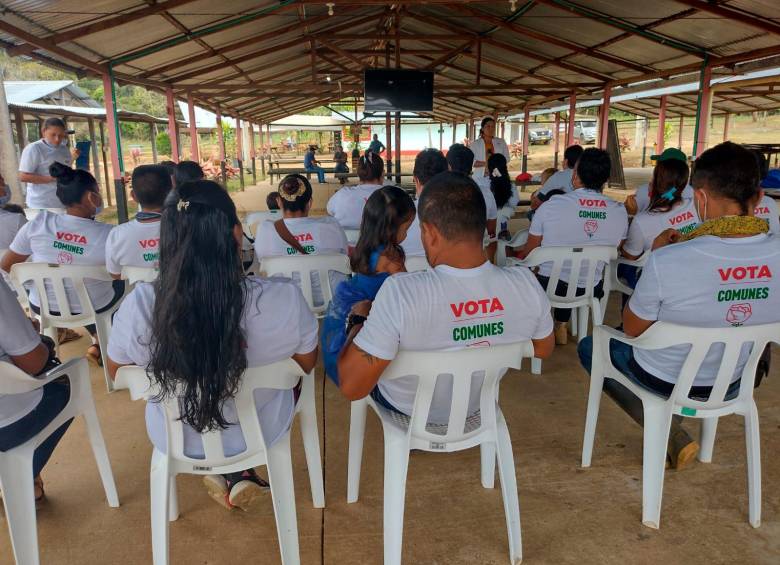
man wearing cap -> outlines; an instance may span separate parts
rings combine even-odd
[[[635,195],[628,196],[625,202],[625,206],[628,213],[633,216],[643,211],[647,210],[650,204],[650,190],[649,183],[646,183],[637,188]],[[661,162],[674,159],[687,163],[687,155],[679,149],[675,148],[667,148],[659,155],[651,155],[651,160]],[[689,183],[685,188],[682,194],[682,199],[693,199],[693,188]]]

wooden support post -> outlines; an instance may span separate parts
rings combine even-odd
[[[530,138],[529,128],[530,124],[530,107],[526,104],[524,111],[523,126],[522,149],[522,171],[523,173],[527,172],[527,165],[529,148]]]
[[[393,165],[393,153],[394,155],[392,144],[392,117],[391,112],[386,112],[385,117],[386,139],[385,145],[386,151],[385,175],[388,180],[392,179]],[[390,45],[386,41],[385,58],[385,64],[386,68],[390,68]]]
[[[396,177],[395,181],[397,184],[401,182],[401,165],[402,161],[401,154],[401,113],[396,111],[395,116],[395,154],[396,164],[395,169]]]
[[[680,116],[679,122],[678,143],[678,149],[682,150],[683,142],[684,119],[684,116]]]
[[[725,118],[724,116],[724,121],[723,140],[724,142],[728,140],[729,131],[730,119],[730,113],[726,113]]]
[[[190,159],[195,162],[200,162],[197,126],[195,114],[195,104],[191,93],[189,93],[187,97],[190,144]]]
[[[225,146],[224,133],[220,108],[217,106],[216,113],[216,119],[218,143],[219,147],[220,164],[222,183],[225,188],[227,188],[227,182],[226,159]]]
[[[178,163],[180,159],[179,143],[178,136],[178,126],[176,121],[175,106],[175,101],[172,88],[166,88],[166,108],[168,120],[168,132],[171,148],[171,153],[170,157],[172,161]]]
[[[702,69],[700,79],[700,90],[697,103],[696,125],[694,135],[693,155],[697,157],[707,149],[708,141],[710,115],[712,103],[711,77],[712,73],[712,67],[705,65]]]
[[[553,137],[554,147],[554,163],[553,167],[557,169],[558,168],[559,152],[560,130],[560,112],[555,112],[554,119]]]
[[[3,73],[0,73],[0,173],[11,188],[11,202],[15,204],[23,204],[24,200],[22,185],[19,180],[18,175],[18,171],[19,157],[14,146],[13,133],[10,113],[6,98],[3,77]]]
[[[17,142],[19,149],[20,155],[27,143],[27,136],[26,125],[24,119],[24,112],[22,108],[15,108],[14,113],[15,122],[17,135]]]
[[[659,155],[663,152],[665,143],[665,124],[667,104],[667,96],[665,95],[660,97],[660,104],[658,118],[658,127],[655,153]]]
[[[121,139],[116,107],[116,94],[114,85],[113,74],[110,69],[108,73],[103,73],[104,99],[108,132],[108,138],[110,150],[118,219],[121,224],[129,221],[124,179],[124,165],[121,146]]]
[[[101,145],[101,150],[103,170],[106,194],[107,196],[107,203],[110,207],[112,204],[111,197],[109,173],[107,150],[105,139],[105,134],[104,123],[100,120],[99,126]]]
[[[255,136],[254,127],[254,123],[248,122],[249,135],[250,145],[250,149],[251,167],[252,173],[253,185],[257,184],[256,159]]]
[[[573,145],[574,143],[575,117],[576,119],[576,92],[573,90],[570,96],[569,104],[568,121],[567,119],[568,126],[567,141],[566,143],[567,147]]]
[[[443,149],[443,131],[444,131],[443,127],[443,123],[439,123],[439,148],[441,152]]]
[[[603,94],[603,101],[599,111],[598,134],[597,147],[606,150],[608,141],[609,116],[612,85],[606,85]]]
[[[158,152],[156,144],[156,139],[158,134],[157,125],[154,121],[149,124],[150,129],[151,145],[152,151],[152,155],[153,163],[157,164],[159,160]]]
[[[236,116],[236,144],[237,162],[239,170],[240,191],[244,191],[245,187],[245,183],[243,165],[243,143],[240,117]]]
[[[260,153],[261,173],[265,178],[266,171],[265,160],[265,156],[266,152],[265,147],[263,124],[259,124],[259,135]]]
[[[93,175],[98,182],[100,182],[100,161],[98,151],[95,127],[94,126],[94,118],[88,118],[88,129],[90,138],[92,162],[93,164]],[[107,197],[109,193],[109,187],[107,182],[104,187]]]
[[[457,123],[455,122],[453,122],[452,127],[452,144],[455,144],[456,142]]]

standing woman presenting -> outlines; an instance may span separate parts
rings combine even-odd
[[[72,160],[71,152],[65,143],[67,135],[65,123],[60,118],[49,118],[44,122],[41,139],[26,146],[22,151],[19,167],[19,181],[27,183],[27,189],[26,202],[28,219],[32,219],[43,209],[60,214],[65,212],[64,206],[57,196],[57,183],[55,178],[51,176],[49,170],[50,166],[56,162],[70,168]]]
[[[494,119],[488,116],[481,121],[479,136],[469,147],[474,152],[474,176],[476,181],[479,182],[479,178],[488,176],[489,172],[486,166],[490,157],[495,154],[503,154],[508,164],[510,160],[509,148],[503,138],[495,137],[496,123]]]

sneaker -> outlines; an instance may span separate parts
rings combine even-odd
[[[554,330],[555,340],[556,345],[566,345],[568,342],[568,330],[567,323],[563,322],[555,322],[554,326]]]
[[[270,491],[268,483],[257,475],[253,468],[246,471],[222,475],[208,475],[204,477],[203,481],[211,497],[222,506],[228,509],[239,508],[247,512],[253,512],[262,507]]]
[[[678,425],[673,424],[668,444],[667,451],[670,456],[672,469],[681,470],[689,466],[697,457],[700,447],[698,443],[692,439],[686,431]]]
[[[229,510],[232,508],[229,502],[229,490],[225,478],[221,475],[207,475],[203,477],[203,482],[207,489],[209,496],[213,498],[218,503],[225,508]]]

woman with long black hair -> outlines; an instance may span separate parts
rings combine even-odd
[[[213,181],[197,181],[178,186],[168,197],[161,218],[159,276],[155,283],[140,284],[128,295],[115,317],[108,351],[110,373],[114,376],[119,366],[132,364],[145,367],[151,381],[161,389],[160,398],[178,395],[185,427],[184,450],[189,457],[203,457],[203,448],[197,433],[221,428],[225,456],[235,455],[246,449],[233,399],[246,368],[265,365],[292,357],[307,373],[315,366],[317,355],[317,323],[298,288],[292,283],[245,276],[241,264],[242,227],[229,194]],[[251,468],[242,472],[203,478],[211,496],[226,508],[251,509],[269,487]],[[271,445],[288,431],[294,414],[295,394],[289,390],[256,389],[254,397],[266,444]],[[166,450],[165,420],[161,407],[153,400],[147,406],[146,418],[149,437],[159,451]]]

